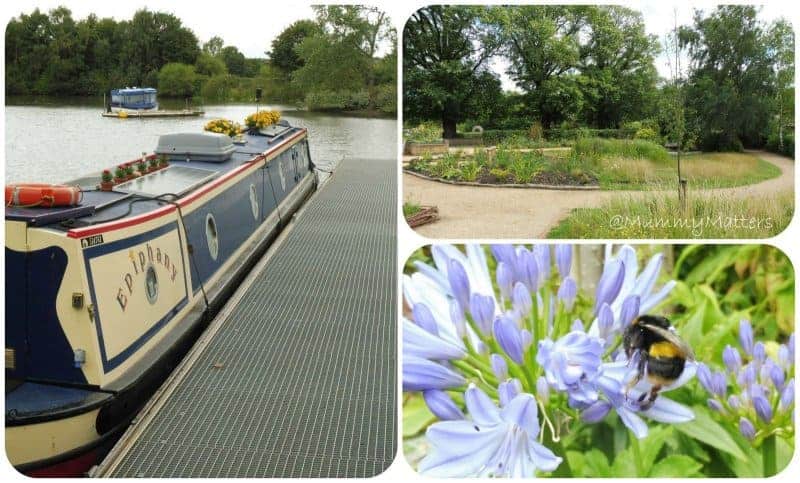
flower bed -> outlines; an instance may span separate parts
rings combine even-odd
[[[548,157],[537,151],[523,151],[499,149],[495,150],[479,150],[472,156],[466,157],[458,153],[447,153],[443,156],[434,160],[430,155],[425,155],[409,163],[406,169],[430,178],[452,182],[472,183],[492,185],[541,185],[583,187],[597,186],[598,182],[595,175],[567,159]]]

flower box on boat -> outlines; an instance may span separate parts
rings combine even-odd
[[[205,133],[174,133],[160,136],[155,153],[159,155],[165,155],[172,161],[190,161],[223,162],[229,160],[236,149],[230,137],[224,134],[203,132]]]

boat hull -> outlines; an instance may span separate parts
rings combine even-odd
[[[18,381],[21,387],[6,392],[6,451],[14,467],[27,474],[75,475],[85,470],[83,463],[95,464],[192,345],[210,319],[317,186],[304,131],[285,144],[237,168],[153,214],[64,233],[53,229],[24,227],[7,220],[7,271],[24,269],[51,270],[47,291],[38,286],[45,277],[28,275],[20,293],[6,293],[8,300],[25,300],[7,307],[7,379]],[[63,405],[53,408],[44,403],[51,396],[25,396],[24,391],[52,391],[56,387],[87,393],[63,396]],[[18,327],[24,319],[26,332],[50,333],[45,349],[34,340],[21,340]],[[32,304],[43,307],[43,315],[32,322]],[[18,352],[9,372],[9,345]],[[30,300],[37,292],[44,300]],[[71,367],[66,357],[76,357]],[[46,325],[31,328],[33,322]],[[83,302],[76,304],[76,293]]]

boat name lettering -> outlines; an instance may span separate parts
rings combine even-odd
[[[144,248],[137,251],[131,249],[128,253],[133,270],[126,273],[123,277],[123,285],[119,287],[116,298],[122,310],[125,311],[128,304],[128,297],[132,295],[134,291],[134,281],[135,277],[145,274],[147,265],[152,263],[163,266],[167,271],[170,281],[175,282],[177,274],[177,267],[172,261],[167,253],[158,247],[154,247],[147,243]]]

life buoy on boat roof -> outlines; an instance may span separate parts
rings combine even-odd
[[[81,203],[82,197],[82,192],[79,186],[74,186],[34,183],[21,183],[19,184],[11,184],[5,186],[5,200],[6,206],[30,207],[76,206]]]

